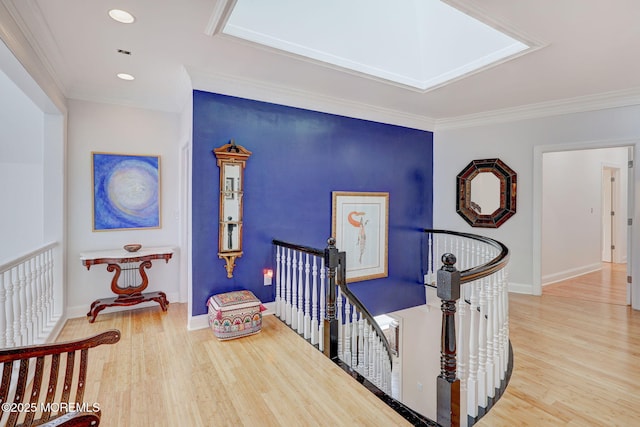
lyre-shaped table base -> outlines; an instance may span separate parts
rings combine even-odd
[[[108,307],[119,306],[130,306],[146,302],[157,302],[164,312],[169,304],[165,292],[157,291],[144,293],[143,290],[147,288],[149,281],[145,269],[149,269],[152,265],[151,261],[155,259],[164,259],[167,264],[173,254],[173,250],[169,248],[150,248],[134,253],[122,253],[122,251],[101,251],[82,254],[81,258],[83,265],[90,269],[91,265],[102,264],[107,264],[107,271],[114,273],[111,283],[111,290],[118,296],[95,300],[91,305],[87,316],[90,323],[94,322],[99,312]],[[124,286],[119,283],[120,279],[124,280]],[[139,266],[131,266],[139,262]],[[136,284],[139,278],[141,283]]]

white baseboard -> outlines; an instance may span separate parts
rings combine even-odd
[[[159,306],[157,302],[151,301],[142,303],[132,306],[108,307],[101,311],[100,314],[117,312],[121,311],[130,310],[148,307]],[[86,305],[67,307],[66,314],[66,318],[69,319],[82,317],[86,317],[88,311],[90,307],[90,303]],[[167,298],[171,304],[171,302],[181,302],[177,291],[172,293],[167,293]]]
[[[208,322],[208,314],[202,314],[204,315],[190,316],[188,319],[187,326],[187,330],[191,331],[195,330],[204,329],[209,327]]]
[[[534,295],[533,288],[534,287],[530,284],[526,284],[509,282],[508,287],[508,292],[516,293],[521,294]]]
[[[190,316],[188,320],[187,327],[189,331],[208,328],[209,327],[207,314],[201,314],[203,315]],[[275,302],[270,302],[261,304],[267,309],[261,313],[264,315],[262,316],[275,314]]]
[[[541,278],[542,286],[548,285],[554,283],[565,280],[585,274],[601,270],[602,268],[602,262],[597,262],[599,263],[595,263],[578,267],[555,273],[546,275]]]
[[[45,343],[51,343],[55,341],[62,330],[66,322],[67,318],[63,315],[58,318],[55,322],[48,334],[45,340]]]

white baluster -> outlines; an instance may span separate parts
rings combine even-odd
[[[461,297],[458,301],[458,314],[457,319],[458,323],[457,346],[457,361],[456,365],[457,371],[457,376],[460,380],[460,388],[462,397],[466,393],[467,381],[467,366],[469,357],[468,346],[470,320],[469,317],[469,297],[470,299],[469,285],[466,284],[461,286]],[[461,414],[463,412],[461,407]]]
[[[336,313],[338,328],[338,346],[337,353],[339,358],[342,359],[343,357],[343,337],[344,333],[343,328],[343,312],[342,310],[343,304],[341,291],[339,286],[336,285]]]
[[[6,308],[5,308],[7,292],[6,291],[4,279],[5,275],[4,272],[0,271],[0,348],[7,348],[7,329]]]
[[[505,378],[504,339],[504,283],[502,279],[502,270],[495,273],[497,284],[496,288],[498,292],[497,299],[497,321],[498,325],[496,329],[498,334],[497,339],[497,351],[498,351],[496,363],[496,370],[498,374],[496,381],[497,386],[501,386],[502,382]]]
[[[30,340],[27,324],[27,312],[28,308],[27,303],[27,290],[26,271],[26,267],[25,263],[22,263],[17,266],[18,276],[19,289],[20,301],[20,325],[21,345],[29,345],[33,343]]]
[[[286,256],[288,249],[282,248],[281,259],[281,288],[280,292],[281,298],[280,318],[286,323],[286,319],[287,305],[286,306],[287,296],[286,292],[287,286],[287,261]]]
[[[1,274],[4,279],[4,286],[6,290],[6,301],[4,307],[6,310],[6,319],[5,334],[7,347],[12,347],[16,346],[14,329],[15,325],[14,307],[14,289],[12,279],[12,270],[9,270]]]
[[[276,278],[275,289],[275,315],[280,318],[281,310],[280,289],[281,279],[280,275],[281,267],[280,268],[281,251],[282,247],[277,245],[276,246],[276,263],[275,261],[276,269],[275,274]]]
[[[292,307],[291,300],[292,297],[291,292],[292,287],[291,280],[292,273],[291,270],[291,254],[292,250],[287,248],[286,273],[286,292],[285,315],[285,320],[287,325],[291,325],[291,311]]]
[[[381,343],[379,338],[375,332],[375,328],[374,330],[374,372],[375,372],[374,376],[373,381],[376,386],[380,387],[381,381]]]
[[[359,327],[358,320],[358,312],[354,304],[352,312],[352,316],[351,327],[352,327],[351,340],[352,358],[350,366],[355,369],[357,368],[358,364],[358,350],[359,352],[358,343],[358,331]]]
[[[494,324],[495,318],[494,307],[494,289],[492,277],[487,277],[487,305],[486,303],[487,311],[487,328],[486,335],[487,333],[486,341],[487,343],[486,350],[487,390],[487,396],[491,398],[495,396],[495,387],[494,380],[495,376],[494,363]]]
[[[508,367],[509,353],[509,313],[508,290],[508,267],[506,267],[500,272],[502,273],[503,297],[503,313],[504,317],[503,324],[503,331],[502,338],[504,346],[503,349],[503,372],[507,373],[506,372]]]
[[[432,285],[434,284],[434,275],[433,258],[434,254],[432,250],[433,242],[433,233],[427,233],[428,244],[427,255],[427,278],[428,276],[427,284]]]
[[[313,259],[312,276],[312,308],[311,331],[311,344],[316,345],[318,342],[318,314],[317,275],[318,277],[317,261],[318,257],[314,255]]]
[[[23,276],[21,280],[23,283],[25,298],[25,320],[24,329],[28,344],[31,345],[35,343],[35,338],[33,332],[33,318],[35,310],[34,309],[34,302],[32,288],[33,273],[32,266],[32,258],[23,262]]]
[[[321,352],[324,350],[324,325],[326,305],[326,288],[325,284],[326,272],[324,257],[321,258],[320,279],[320,291],[319,296],[320,300],[319,304],[320,310],[319,320],[318,345]]]
[[[39,253],[35,259],[36,278],[34,283],[36,306],[36,335],[40,340],[44,339],[44,328],[43,307],[44,303],[43,292],[43,261],[44,255]]]
[[[479,302],[480,309],[478,335],[478,377],[477,381],[478,393],[478,405],[484,408],[487,408],[487,383],[486,379],[487,347],[487,321],[486,317],[487,313],[487,305],[486,286],[487,278],[482,279],[482,286],[480,287]]]
[[[21,332],[21,326],[20,319],[22,310],[21,308],[20,293],[20,289],[18,271],[18,267],[14,267],[11,271],[12,282],[13,292],[13,312],[14,316],[13,327],[14,341],[16,346],[26,345],[26,342],[23,342]]]
[[[500,302],[498,288],[499,286],[497,274],[493,274],[490,276],[493,283],[492,289],[493,301],[492,305],[493,307],[492,311],[493,313],[492,329],[493,333],[492,339],[493,343],[493,361],[494,373],[493,384],[494,390],[491,397],[495,397],[495,391],[500,385],[501,366],[500,357],[500,335],[499,312]]]
[[[309,254],[306,254],[305,261],[305,277],[304,300],[304,338],[308,340],[311,338],[310,323],[311,319],[310,312],[310,265]]]
[[[365,319],[360,319],[364,322],[363,329],[363,349],[364,353],[363,360],[363,370],[362,375],[367,378],[371,377],[370,376],[370,327],[369,322]]]
[[[292,292],[291,299],[291,313],[287,315],[291,320],[291,328],[295,330],[297,329],[297,305],[298,301],[297,297],[298,287],[298,277],[297,273],[298,269],[297,256],[297,251],[293,251],[291,266],[291,274],[292,278],[291,287]]]
[[[47,328],[52,326],[54,316],[53,291],[54,276],[53,275],[53,253],[51,248],[45,254],[46,261],[45,262],[45,288],[44,303],[46,315],[45,318],[45,323]]]
[[[375,338],[375,333],[372,326],[368,324],[368,320],[367,322],[369,335],[369,344],[368,348],[369,352],[368,357],[369,366],[368,371],[368,378],[375,378]]]
[[[303,255],[301,251],[298,255],[298,289],[297,316],[297,331],[300,335],[304,333],[304,305],[303,301],[304,295],[303,268]]]
[[[469,415],[475,418],[478,414],[478,385],[478,341],[479,315],[479,291],[481,284],[481,280],[475,280],[469,284],[471,289],[470,302],[470,315],[469,338],[469,370],[467,386],[467,410]]]
[[[358,372],[363,375],[365,375],[365,368],[366,364],[365,359],[365,349],[367,341],[367,337],[365,335],[364,323],[364,319],[362,313],[360,313],[358,324]]]
[[[344,312],[344,352],[341,359],[349,366],[352,366],[351,361],[352,356],[351,353],[351,335],[350,312],[350,305],[349,300],[345,297]]]

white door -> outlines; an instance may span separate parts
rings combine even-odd
[[[633,244],[632,237],[632,219],[634,216],[634,208],[635,204],[634,189],[635,176],[634,168],[635,164],[634,157],[634,147],[628,147],[628,163],[629,167],[627,173],[627,235],[627,298],[626,303],[631,306],[632,296],[632,268],[633,264],[632,249]]]
[[[603,204],[602,209],[602,261],[607,262],[614,262],[615,240],[615,207],[614,202],[616,189],[615,174],[613,168],[604,166],[602,170],[602,200]]]

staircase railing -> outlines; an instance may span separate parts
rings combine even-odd
[[[392,354],[386,337],[371,315],[356,296],[348,289],[345,279],[345,252],[339,252],[335,245],[335,240],[330,239],[328,248],[322,250],[280,241],[274,240],[276,267],[276,283],[275,310],[278,317],[332,359],[338,359],[348,367],[359,374],[386,394],[391,394],[391,384]]]
[[[23,346],[44,343],[47,339],[52,329],[61,316],[55,300],[58,291],[54,271],[55,249],[58,243],[50,243],[0,266],[0,348]]]
[[[486,413],[500,396],[508,383],[512,366],[512,355],[509,340],[508,317],[508,282],[507,267],[509,252],[505,245],[495,240],[473,234],[439,230],[425,230],[427,245],[427,269],[425,273],[425,284],[437,288],[437,295],[441,299],[442,321],[441,350],[441,372],[437,384],[438,406],[438,424],[445,426],[471,425]],[[441,259],[443,264],[439,270],[434,269],[440,254],[444,254]]]
[[[472,425],[490,409],[500,396],[509,380],[512,364],[512,355],[509,342],[507,277],[508,249],[500,242],[478,235],[441,230],[424,230],[426,239],[426,268],[424,274],[425,285],[432,288],[441,300],[442,320],[441,347],[441,372],[436,380],[437,406],[437,424],[443,426]],[[279,318],[329,357],[374,385],[375,393],[415,425],[436,425],[433,421],[417,413],[391,397],[392,353],[385,335],[368,311],[345,283],[345,253],[337,250],[334,239],[330,239],[328,248],[322,250],[274,240],[276,269],[275,310]]]

